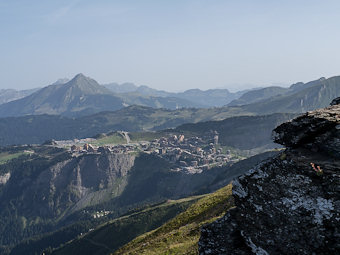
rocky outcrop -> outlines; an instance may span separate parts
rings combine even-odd
[[[274,130],[274,141],[290,148],[305,148],[313,152],[321,152],[327,154],[331,154],[340,159],[340,104],[335,104],[337,99],[332,102],[334,105],[325,109],[322,109],[307,113],[297,118],[290,122],[285,123],[281,125]]]
[[[10,177],[10,173],[6,173],[2,175],[0,175],[0,185],[2,185],[6,184]]]
[[[307,113],[289,122],[282,124],[274,130],[274,140],[288,148],[275,157],[262,163],[233,182],[233,193],[236,207],[219,220],[202,228],[199,249],[200,254],[319,254],[340,254],[340,113],[340,105],[335,102],[331,107]]]
[[[101,203],[111,199],[121,194],[127,183],[128,174],[134,164],[135,156],[130,154],[124,154],[105,153],[101,154],[87,154],[77,157],[67,157],[59,161],[49,163],[45,166],[40,158],[29,163],[21,162],[14,170],[10,179],[10,173],[0,177],[0,182],[6,182],[3,193],[1,197],[3,205],[8,205],[8,200],[15,199],[23,202],[16,204],[17,210],[20,214],[32,216],[38,215],[42,218],[46,218],[61,217],[81,209],[85,207]],[[35,169],[36,174],[21,176],[17,169],[24,169],[24,167]]]
[[[340,97],[338,97],[336,98],[332,101],[330,105],[335,105],[340,104]]]
[[[98,204],[119,195],[124,190],[128,173],[134,164],[135,156],[128,154],[90,154],[59,163],[53,166],[45,172],[40,175],[36,183],[41,189],[48,188],[43,194],[45,197],[47,193],[53,200],[49,202],[48,207],[50,211],[55,212],[58,207],[62,207],[64,210],[72,206],[70,213],[91,205]],[[46,187],[45,183],[50,184]]]

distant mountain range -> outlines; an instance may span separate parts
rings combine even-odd
[[[193,105],[199,105],[199,107],[221,107],[238,98],[249,90],[240,91],[233,93],[226,89],[210,89],[205,91],[198,89],[192,89],[181,92],[176,93],[153,89],[148,87],[144,85],[138,86],[132,83],[124,83],[122,84],[112,83],[103,85],[115,93],[125,93],[128,95],[134,94],[135,95],[151,96],[156,97],[165,97],[176,98],[190,101]]]
[[[43,88],[18,91],[11,89],[0,90],[0,117],[46,114],[58,114],[66,116],[77,117],[91,114],[103,111],[114,111],[130,105],[139,105],[157,108],[175,109],[182,108],[197,108],[220,107],[225,105],[231,101],[238,98],[247,91],[243,91],[232,93],[225,89],[212,89],[204,91],[197,89],[193,89],[178,93],[174,93],[153,89],[143,85],[138,87],[132,83],[125,83],[121,84],[113,83],[104,85],[100,85],[94,80],[79,73],[71,80],[64,78],[58,80],[52,84]]]
[[[274,95],[252,103],[239,106],[244,111],[250,111],[254,113],[268,114],[276,112],[280,112],[301,113],[321,108],[327,107],[333,99],[340,96],[340,76],[336,76],[327,79],[323,78],[307,83],[298,83],[293,85],[288,89],[282,93],[277,93]]]
[[[245,93],[238,98],[230,102],[227,106],[238,106],[250,104],[263,101],[272,97],[275,101],[274,97],[281,96],[288,96],[310,88],[314,86],[319,86],[325,83],[325,86],[331,86],[326,84],[330,82],[323,77],[320,79],[306,83],[300,82],[292,85],[288,88],[285,88],[277,86],[273,86],[262,88],[252,90]],[[331,80],[334,80],[335,83],[338,83],[339,77],[332,77]]]
[[[270,87],[262,88],[253,90],[245,93],[237,99],[234,100],[229,103],[228,106],[239,106],[253,103],[270,98],[271,97],[286,93],[288,89],[276,86],[272,86]]]
[[[299,113],[327,106],[333,98],[340,96],[340,76],[327,79],[322,79],[304,84],[300,83],[292,86],[283,93],[263,99],[263,88],[259,94],[262,100],[245,105],[195,109],[197,108],[185,108],[174,110],[162,109],[133,105],[123,108],[124,100],[114,94],[107,94],[108,89],[99,85],[90,79],[89,82],[95,83],[94,89],[89,83],[87,89],[88,96],[82,98],[70,95],[76,95],[77,79],[86,79],[80,76],[63,85],[54,85],[43,89],[25,98],[5,104],[0,105],[0,114],[8,115],[21,113],[34,114],[41,113],[47,109],[55,114],[59,113],[70,116],[75,113],[83,113],[104,110],[110,110],[107,105],[120,110],[100,112],[77,118],[71,118],[63,116],[40,115],[2,118],[0,122],[0,145],[35,143],[41,143],[49,139],[68,139],[88,137],[101,133],[106,133],[111,131],[124,130],[131,132],[163,130],[163,129],[174,128],[186,123],[195,123],[204,121],[219,120],[237,116],[267,115],[277,113]],[[258,120],[257,125],[266,125],[266,118],[263,118],[263,124]],[[248,95],[257,92],[252,90]],[[47,93],[53,89],[55,93]],[[230,127],[233,133],[237,131]],[[88,95],[96,92],[95,96]],[[202,127],[209,124],[200,124]],[[85,86],[81,89],[85,91]],[[67,105],[63,108],[59,106]]]
[[[37,89],[20,90],[8,89],[1,89],[0,92],[0,105],[5,103],[19,99],[27,96],[39,90],[39,88],[35,88]]]
[[[104,86],[100,85],[94,80],[81,74],[77,74],[72,80],[62,83],[67,80],[61,80],[53,84],[43,88],[23,98],[0,105],[0,117],[48,114],[70,116],[82,116],[104,111],[114,111],[125,107],[129,105],[136,104],[158,108],[164,108],[175,109],[179,107],[197,107],[201,106],[184,99],[180,99],[169,97],[166,98],[162,97],[146,96],[134,94],[129,95],[123,94],[115,94]]]
[[[307,83],[296,83],[288,88],[276,87],[270,87],[234,93],[221,89],[202,91],[198,89],[194,89],[179,93],[171,93],[152,89],[145,86],[138,87],[133,84],[119,84],[100,85],[94,80],[79,73],[70,81],[63,79],[40,90],[27,92],[32,94],[20,99],[5,103],[0,105],[0,117],[14,117],[45,114],[54,115],[59,115],[76,118],[96,114],[100,112],[113,112],[111,113],[103,113],[102,116],[111,116],[120,127],[126,127],[125,123],[129,123],[128,129],[141,130],[150,130],[174,127],[184,123],[212,120],[221,120],[228,117],[244,115],[260,115],[276,113],[299,113],[327,106],[333,98],[340,96],[340,76],[333,77],[328,79],[323,78]],[[207,105],[220,105],[229,100],[228,106],[206,108]],[[130,116],[128,122],[126,116]],[[165,108],[161,110],[156,109]]]

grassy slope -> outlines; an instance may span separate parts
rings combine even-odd
[[[231,185],[229,185],[211,194],[207,195],[188,208],[187,210],[157,229],[140,236],[135,239],[131,242],[124,246],[114,253],[115,255],[130,254],[194,254],[198,254],[198,243],[200,232],[199,230],[202,225],[213,221],[224,214],[226,210],[227,210],[233,206],[233,200],[231,194]]]
[[[0,164],[4,164],[13,159],[20,157],[20,156],[28,153],[23,152],[13,153],[9,153],[5,152],[4,153],[0,153]]]
[[[51,253],[54,254],[60,254],[64,255],[71,254],[80,254],[84,255],[89,254],[93,255],[100,254],[109,254],[139,235],[156,228],[186,209],[193,203],[203,196],[196,196],[178,200],[169,200],[166,202],[119,218],[111,221],[100,226],[94,230],[76,239]]]
[[[102,146],[100,145],[117,144],[126,144],[126,139],[122,137],[123,136],[116,132],[112,134],[107,136],[100,137],[94,144],[97,145]]]

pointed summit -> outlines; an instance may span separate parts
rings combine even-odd
[[[67,83],[78,83],[76,84],[87,82],[95,83],[99,85],[97,82],[89,77],[88,77],[81,73],[80,73],[76,75]]]
[[[95,80],[80,73],[67,82],[55,85],[51,85],[43,88],[30,96],[17,100],[11,104],[2,105],[0,108],[0,116],[8,116],[9,112],[13,116],[40,114],[59,114],[71,116],[75,116],[83,114],[89,114],[101,111],[112,110],[116,110],[123,107],[123,103],[121,99],[113,95],[113,93],[105,87],[98,84]]]
[[[87,95],[92,94],[111,94],[111,93],[108,89],[103,86],[99,85],[98,82],[91,78],[84,75],[85,74],[80,73],[75,76],[70,81],[65,84],[65,89],[73,89],[73,93],[83,94]]]
[[[84,80],[85,78],[85,80],[89,78],[87,77],[82,73],[78,73],[77,76],[76,74],[72,80]]]

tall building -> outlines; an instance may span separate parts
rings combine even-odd
[[[214,145],[218,145],[218,142],[219,136],[217,131],[214,131]]]

